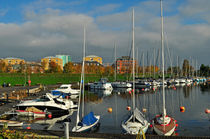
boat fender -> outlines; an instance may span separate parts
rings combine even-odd
[[[185,112],[185,107],[183,106],[180,107],[180,112]]]
[[[131,110],[131,107],[129,106],[128,105],[126,109],[129,111]]]
[[[112,113],[112,108],[110,106],[108,109],[109,114],[110,113]]]
[[[210,113],[210,110],[209,109],[205,109],[205,113],[208,114]]]

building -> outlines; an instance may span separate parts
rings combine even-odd
[[[70,56],[68,55],[56,55],[55,57],[62,59],[63,63],[63,68],[65,64],[72,61]]]
[[[102,64],[102,58],[94,55],[88,55],[90,56],[86,56],[84,60],[87,61],[91,62],[94,61],[98,62],[98,63]]]
[[[42,65],[44,69],[45,70],[49,70],[49,66],[50,62],[55,62],[59,67],[60,65],[61,70],[63,70],[63,62],[61,58],[50,56],[43,58],[41,60]]]
[[[117,69],[117,73],[122,74],[127,73],[131,73],[132,71],[133,63],[133,59],[128,56],[122,56],[122,57],[117,59],[116,61]],[[135,63],[136,66],[136,60],[134,61]]]
[[[25,64],[25,60],[18,58],[8,57],[10,58],[0,59],[7,65],[14,65]]]

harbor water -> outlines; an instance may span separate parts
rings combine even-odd
[[[165,90],[166,100],[166,110],[167,114],[173,117],[177,120],[178,126],[175,132],[177,136],[210,136],[210,114],[205,114],[205,109],[210,108],[210,85],[199,84],[201,85],[183,85],[172,87],[167,86]],[[85,115],[91,111],[92,111],[97,115],[101,116],[99,129],[95,132],[102,133],[122,133],[121,122],[126,119],[130,111],[126,110],[129,105],[132,111],[132,107],[131,94],[128,92],[132,89],[115,89],[111,91],[107,90],[106,91],[100,90],[89,90],[85,92]],[[157,114],[161,114],[162,110],[162,86],[157,88],[153,88],[149,90],[136,90],[136,106],[140,111],[144,110],[145,118],[150,122]],[[30,126],[31,129],[59,130],[64,130],[65,128],[64,122],[70,122],[70,131],[75,125],[77,110],[70,110],[69,114],[49,119],[22,117],[16,117],[20,120],[24,121],[25,126]],[[185,108],[185,112],[180,112],[180,108],[181,106]],[[153,134],[150,128],[147,134]],[[108,108],[112,109],[112,112],[108,112]]]

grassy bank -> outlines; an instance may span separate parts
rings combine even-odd
[[[60,83],[64,84],[65,83],[71,83],[80,82],[81,75],[79,74],[58,73],[54,73],[36,74],[26,75],[21,73],[0,73],[0,85],[2,85],[4,83],[9,83],[13,86],[16,85],[25,85],[25,83],[30,79],[31,81],[31,85],[43,84],[44,85],[51,85]],[[93,82],[97,81],[101,78],[108,78],[109,81],[114,81],[114,76],[103,76],[96,74],[86,74],[85,77],[85,82]],[[132,78],[127,76],[129,75],[117,75],[117,80],[119,80],[123,81],[131,79]],[[141,75],[140,76],[141,78]]]

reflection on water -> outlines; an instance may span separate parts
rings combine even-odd
[[[210,85],[186,85],[184,86],[166,87],[166,106],[167,114],[173,116],[177,121],[179,126],[177,132],[181,136],[210,136],[210,114],[206,114],[205,111],[206,108],[210,108]],[[101,116],[100,123],[101,123],[100,128],[98,132],[103,133],[121,133],[121,123],[127,116],[129,112],[126,108],[132,105],[131,98],[131,94],[128,92],[132,89],[126,89],[116,89],[111,91],[97,90],[90,90],[85,92],[85,113],[92,111],[96,114],[98,114]],[[156,114],[160,114],[162,110],[162,88],[155,88],[157,89],[146,90],[136,90],[136,105],[140,110],[144,109],[144,113],[148,121],[155,117]],[[19,119],[32,126],[30,127],[36,129],[61,130],[64,130],[63,125],[64,121],[70,121],[70,131],[75,124],[76,118],[76,111],[69,111],[71,112],[67,115],[50,119]],[[185,106],[185,112],[181,113],[180,110],[180,106]],[[112,113],[108,113],[106,109],[110,107],[112,108]]]

